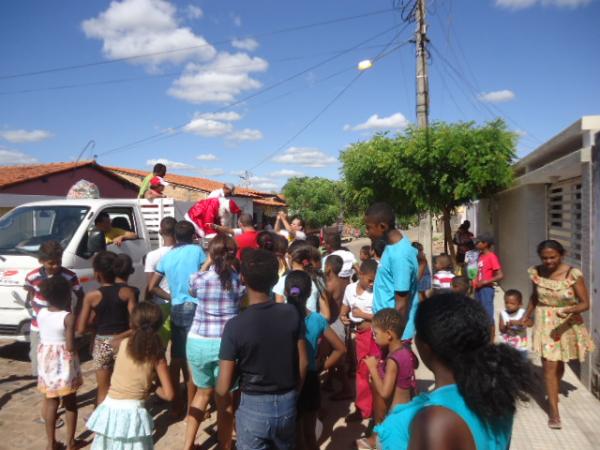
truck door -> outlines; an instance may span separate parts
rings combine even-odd
[[[145,235],[146,231],[144,226],[132,206],[118,206],[105,208],[99,212],[106,212],[110,217],[112,226],[118,228],[134,232],[138,235],[138,239],[124,241],[122,245],[118,246],[113,244],[107,246],[107,250],[111,251],[118,254],[123,253],[128,254],[132,259],[135,272],[131,276],[128,283],[137,287],[143,291],[146,279],[144,272],[143,259],[149,250],[147,240]]]

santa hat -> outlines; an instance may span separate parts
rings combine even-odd
[[[156,187],[161,186],[165,187],[169,185],[169,183],[165,181],[162,177],[158,176],[154,176],[151,180],[150,182],[150,186],[152,187]]]

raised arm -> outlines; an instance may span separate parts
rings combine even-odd
[[[128,231],[124,233],[124,234],[113,239],[113,244],[120,246],[122,245],[124,241],[129,240],[134,240],[138,239],[138,235],[134,232]]]

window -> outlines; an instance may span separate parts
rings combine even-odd
[[[559,241],[564,247],[567,253],[565,259],[566,263],[577,267],[581,267],[582,254],[582,240],[583,236],[582,227],[582,187],[580,178],[573,179],[550,185],[548,191],[547,203],[548,219],[548,238]]]

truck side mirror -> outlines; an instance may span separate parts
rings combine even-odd
[[[98,228],[92,228],[88,233],[88,238],[87,249],[88,253],[93,254],[102,251],[106,250],[106,243],[105,236],[104,232],[97,229]]]

